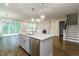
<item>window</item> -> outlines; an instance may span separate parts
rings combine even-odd
[[[4,34],[8,34],[9,32],[9,24],[4,22],[2,24],[2,33]]]
[[[2,29],[2,33],[5,34],[10,34],[15,33],[19,33],[20,27],[20,23],[18,21],[14,21],[10,22],[2,21],[1,27]]]
[[[27,23],[26,26],[26,30],[27,34],[34,34],[36,31],[36,23]]]
[[[20,23],[19,22],[15,22],[15,33],[19,33],[20,27]]]

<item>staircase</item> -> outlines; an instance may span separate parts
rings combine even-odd
[[[77,25],[68,25],[65,32],[65,36],[64,39],[68,41],[77,42],[79,42],[79,41],[78,29],[76,28],[78,28]]]

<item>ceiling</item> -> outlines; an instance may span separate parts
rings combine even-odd
[[[24,19],[30,20],[28,19],[35,18],[40,18],[40,15],[45,15],[46,17],[46,19],[59,18],[65,17],[67,14],[78,12],[79,6],[79,4],[77,3],[9,3],[9,6],[5,6],[5,4],[1,3],[0,4],[0,10],[5,11],[11,12],[16,14],[20,16],[19,17],[23,20]]]

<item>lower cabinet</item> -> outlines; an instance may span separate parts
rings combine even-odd
[[[27,36],[20,34],[19,37],[20,41],[19,39],[19,44],[23,49],[29,53],[29,38]]]
[[[27,52],[32,56],[48,56],[49,54],[52,50],[52,37],[48,38],[44,40],[40,40],[35,38],[24,35],[21,35],[20,33],[19,39],[20,37],[19,44],[26,52]]]
[[[19,39],[19,45],[27,52],[31,55],[34,56],[39,56],[40,55],[39,51],[40,53],[39,48],[40,50],[40,40],[33,38],[20,34],[19,37],[20,41]]]
[[[26,37],[25,40],[25,44],[24,47],[25,45],[25,49],[29,54],[29,37]]]

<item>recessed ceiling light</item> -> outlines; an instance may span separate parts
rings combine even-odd
[[[41,20],[42,19],[45,19],[45,15],[40,15]]]
[[[7,3],[4,5],[9,6],[9,4]]]

